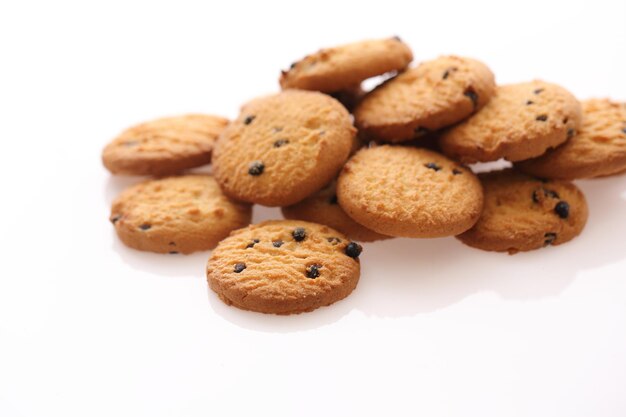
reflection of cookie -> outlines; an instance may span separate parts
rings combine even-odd
[[[358,259],[361,249],[360,245],[348,241],[345,236],[326,226],[300,221],[267,221],[234,232],[219,244],[210,257],[207,267],[207,276],[210,287],[228,304],[244,309],[266,313],[287,314],[306,312],[331,304],[348,296],[356,286],[360,275],[360,264]]]
[[[470,228],[479,217],[482,206],[482,191],[480,183],[471,171],[437,153],[424,149],[386,145],[361,150],[347,163],[339,177],[337,188],[337,195],[340,204],[347,214],[359,223],[379,233],[392,236],[415,237],[437,237],[459,234]]]
[[[615,103],[608,100],[593,99],[583,102],[583,122],[579,132],[566,142],[555,149],[550,150],[540,157],[522,162],[517,165],[519,169],[530,174],[547,178],[575,179],[609,175],[626,169],[626,105],[622,103]]]
[[[356,222],[345,213],[343,209],[339,206],[336,193],[336,185],[334,181],[317,193],[294,205],[281,208],[285,218],[303,220],[327,225],[343,233],[353,240],[367,242],[391,238],[388,236],[382,235],[367,228]]]
[[[405,141],[458,122],[482,107],[489,101],[495,89],[494,74],[482,63],[472,59],[453,56],[443,56],[408,70],[378,87],[363,98],[355,110],[355,122],[361,135],[367,138],[395,142]]]
[[[126,245],[136,249],[161,253],[190,253],[195,251],[208,250],[212,248],[233,230],[249,224],[251,217],[251,209],[250,205],[233,202],[223,195],[217,183],[210,175],[189,175],[148,181],[131,187],[124,191],[115,201],[112,206],[110,220],[114,224],[117,234]]]
[[[271,206],[279,206],[293,204],[305,198],[323,187],[334,178],[348,157],[352,146],[355,131],[347,111],[339,102],[322,93],[296,90],[289,90],[284,92],[255,100],[243,106],[241,114],[222,134],[216,145],[213,158],[214,175],[226,193],[235,199]]]
[[[214,143],[216,139],[228,123],[227,119],[209,115],[192,114],[183,116],[162,118],[137,125],[126,130],[104,148],[102,156],[103,162],[107,169],[115,174],[138,175],[168,175],[209,163]]]
[[[511,169],[478,175],[484,187],[485,197],[484,210],[476,225],[458,237],[464,244],[485,250],[496,251],[507,251],[512,254],[521,251],[533,250],[544,246],[565,243],[580,234],[587,220],[588,210],[584,196],[576,186],[568,182],[556,181],[543,181],[518,173]]]
[[[330,92],[340,91],[351,87],[368,78],[389,72],[404,69],[413,59],[410,48],[398,38],[362,41],[333,48],[323,49],[292,64],[290,69],[281,73],[280,84],[283,89],[292,88]]]
[[[523,83],[500,86],[492,100],[477,114],[446,132],[440,137],[440,146],[445,154],[466,163],[494,161],[503,158],[512,161],[518,161],[538,156],[544,153],[548,148],[557,146],[565,141],[579,129],[582,118],[581,105],[571,93],[559,86],[541,81]]]

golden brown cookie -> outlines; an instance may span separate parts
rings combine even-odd
[[[392,71],[397,71],[406,68],[413,58],[410,48],[398,38],[394,38],[362,41],[327,49],[323,49],[292,64],[289,70],[282,72],[279,82],[283,89],[294,88],[306,90],[315,90],[330,93],[348,89],[368,78]]]
[[[254,100],[243,106],[240,116],[221,135],[216,145],[212,163],[215,176],[225,193],[236,199],[271,206],[281,206],[294,204],[321,189],[336,176],[348,157],[352,146],[355,131],[348,113],[344,107],[334,99],[322,93],[296,90],[288,90],[278,94]]]
[[[358,257],[361,252],[361,246],[349,240],[343,235],[329,227],[307,222],[286,220],[282,221],[268,221],[235,231],[214,250],[207,264],[207,277],[209,285],[225,303],[243,309],[265,313],[290,314],[306,312],[331,304],[348,296],[357,285],[360,274],[360,263]]]
[[[555,147],[564,142],[580,127],[582,120],[582,110],[580,104],[573,95],[560,86],[540,81],[499,86],[494,97],[484,108],[475,115],[444,133],[440,136],[440,147],[445,154],[464,163],[484,162],[493,161],[504,158],[510,161],[518,161],[539,156],[551,147]]]
[[[302,220],[326,225],[335,229],[343,233],[351,239],[356,241],[369,242],[391,238],[389,236],[383,235],[373,231],[358,223],[348,216],[343,209],[339,206],[336,191],[336,182],[332,181],[328,186],[297,204],[281,208],[285,218]]]
[[[206,175],[187,175],[147,181],[131,187],[121,193],[112,206],[110,218],[120,239],[128,246],[139,250],[163,253],[182,253],[187,254],[192,252],[212,249],[233,230],[248,225],[251,219],[251,205],[233,202],[223,194],[213,177]]]
[[[548,151],[540,157],[520,162],[516,165],[520,170],[529,174],[546,178],[573,179],[611,175],[626,169],[626,104],[613,102],[607,99],[591,99],[583,102],[583,122],[579,131],[565,143],[554,149]]]
[[[588,212],[586,201],[581,191],[572,183],[561,181],[544,181],[521,174],[512,169],[508,169],[479,175],[485,194],[484,211],[474,227],[457,237],[465,244],[484,250],[514,253],[536,249],[544,246],[565,243],[580,234],[587,220]]]
[[[480,215],[483,199],[481,186],[475,175],[468,169],[435,152],[425,149],[385,145],[360,150],[346,165],[339,176],[337,188],[338,201],[347,214],[360,224],[379,233],[391,236],[406,237],[439,237],[459,234],[472,227]]]
[[[134,126],[126,130],[105,147],[102,154],[102,159],[106,168],[113,174],[138,175],[168,175],[209,163],[215,140],[228,124],[228,120],[218,116],[195,114],[181,116],[161,118]]]
[[[451,56],[443,56],[436,59],[424,62],[417,67],[410,69],[376,88],[361,100],[354,112],[356,125],[360,134],[369,139],[397,142],[407,141],[424,134],[459,122],[481,108],[489,101],[495,90],[494,75],[486,65],[474,59]]]

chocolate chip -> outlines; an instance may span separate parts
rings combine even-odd
[[[556,205],[554,209],[555,212],[560,218],[565,219],[569,216],[569,204],[565,201],[559,201]]]
[[[275,141],[273,145],[273,147],[278,148],[284,145],[289,143],[289,140],[285,139],[280,139],[276,141]]]
[[[563,124],[567,124],[569,120],[568,116],[567,118],[566,116],[563,120]]]
[[[294,62],[290,64],[290,69],[296,68],[295,67],[297,64],[297,62]]]
[[[254,120],[256,116],[252,115],[250,115],[245,118],[243,123],[246,125],[249,125]]]
[[[474,91],[472,87],[469,87],[469,88],[465,90],[464,95],[469,98],[472,102],[474,109],[476,109],[478,104],[478,98],[479,100],[478,94]]]
[[[113,224],[117,224],[115,223],[120,220],[122,216],[120,215],[116,215],[110,218],[110,222]]]
[[[240,273],[247,268],[245,263],[236,263],[234,266],[234,272],[236,273]]]
[[[169,254],[177,254],[180,252],[174,251],[169,251]]]
[[[423,127],[419,127],[419,126],[414,129],[415,137],[420,137],[426,135],[428,132],[429,134],[429,129]]]
[[[448,71],[447,69],[443,74],[442,79],[445,79],[443,80],[447,79],[450,73],[449,69]]]
[[[543,114],[536,117],[537,122],[538,121],[547,121],[548,117],[547,115]]]
[[[544,243],[546,245],[550,245],[553,243],[557,236],[556,233],[545,233],[544,238],[545,238]]]
[[[331,196],[328,201],[329,201],[329,204],[333,204],[333,205],[338,203],[338,199],[336,194],[335,194]]]
[[[346,246],[345,250],[345,254],[348,256],[352,258],[358,258],[362,251],[362,246],[355,242],[351,242]]]
[[[540,89],[535,89],[534,92],[534,94],[539,94],[545,90],[542,88],[538,88]]]
[[[250,162],[248,173],[253,176],[257,176],[262,174],[264,170],[264,164],[260,161],[255,161],[251,163]]]
[[[176,246],[176,243],[172,241],[173,242],[169,242],[169,245],[172,246]]]
[[[311,278],[313,279],[319,277],[320,273],[319,271],[322,267],[321,265],[317,264],[311,264],[306,270],[306,274],[307,278]]]
[[[623,128],[622,131],[625,135],[626,133],[626,128]]]
[[[437,171],[441,170],[441,167],[435,163],[433,162],[428,162],[430,163],[426,163],[424,166],[435,171]]]
[[[277,240],[272,242],[272,245],[277,248],[281,247],[284,243],[282,240]]]
[[[246,250],[248,248],[252,248],[256,245],[255,244],[260,242],[260,240],[258,239],[254,239],[246,246]]]
[[[571,128],[567,130],[567,137],[568,139],[573,137],[574,135],[575,137],[575,133],[576,133],[574,129]]]
[[[151,226],[150,224],[145,224],[145,223],[141,225],[138,227],[142,230],[148,230],[152,227]]]
[[[340,239],[336,237],[329,237],[328,236],[327,241],[333,245],[335,245],[341,242],[341,239]]]
[[[557,192],[553,190],[549,190],[544,188],[543,190],[546,197],[550,197],[552,198],[559,199],[559,196]]]
[[[306,239],[306,232],[304,228],[300,227],[297,227],[292,233],[292,235],[295,241],[300,242]]]
[[[456,168],[452,170],[453,175],[458,175],[462,174],[462,171],[458,169],[457,170]]]
[[[531,100],[527,100],[526,103],[526,105],[531,105],[535,103]]]
[[[393,39],[399,42],[403,42],[402,41],[400,37],[396,35],[397,36],[393,36],[392,40]]]

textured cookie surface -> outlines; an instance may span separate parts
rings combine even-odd
[[[436,59],[422,63],[418,67],[410,69],[376,88],[362,99],[354,112],[356,125],[362,135],[369,139],[377,139],[392,142],[406,141],[423,135],[428,132],[459,122],[481,108],[489,101],[495,90],[494,76],[487,66],[476,60],[454,56],[443,56]]]
[[[583,122],[579,131],[565,143],[537,158],[521,162],[517,165],[519,169],[530,174],[547,178],[574,179],[611,175],[626,169],[626,105],[622,103],[617,103],[604,99],[594,99],[583,102]]]
[[[340,103],[328,96],[317,92],[289,90],[278,94],[254,100],[244,106],[238,119],[229,125],[217,142],[212,163],[215,177],[228,195],[239,200],[271,206],[280,206],[294,204],[322,188],[334,178],[348,157],[353,144],[355,131],[347,111]]]
[[[359,255],[362,248],[356,244],[348,241],[345,236],[328,227],[308,222],[286,220],[282,221],[268,221],[233,232],[231,236],[222,241],[213,252],[207,264],[207,277],[209,285],[226,303],[240,308],[264,313],[289,314],[305,312],[329,305],[348,296],[356,286],[360,275]]]
[[[110,218],[120,239],[128,246],[136,249],[161,253],[190,253],[195,251],[208,250],[214,247],[233,230],[248,225],[251,219],[251,205],[234,202],[223,194],[213,177],[205,175],[187,175],[147,181],[133,186],[122,192],[112,205]]]
[[[224,129],[228,123],[227,119],[216,116],[196,114],[182,116],[162,118],[137,125],[126,130],[105,147],[102,156],[103,163],[108,170],[115,174],[138,175],[165,175],[172,174],[209,163],[211,158],[211,154],[215,141]]]
[[[346,164],[338,179],[337,194],[339,203],[349,216],[359,223],[379,233],[392,236],[413,237],[437,237],[454,235],[464,232],[474,224],[480,215],[483,199],[481,186],[475,175],[466,168],[433,151],[415,148],[385,145],[361,150]]]
[[[542,181],[517,172],[512,169],[478,175],[484,187],[485,200],[483,213],[474,227],[457,237],[465,244],[485,250],[514,253],[536,249],[544,246],[565,243],[580,234],[587,220],[588,212],[585,197],[576,186],[568,182],[558,181]]]
[[[367,78],[393,71],[402,70],[412,61],[413,57],[410,48],[398,38],[368,40],[321,50],[292,64],[290,69],[281,73],[280,84],[283,89],[292,88],[307,90],[315,90],[329,93],[351,88]]]
[[[466,163],[494,161],[503,158],[513,162],[540,156],[549,148],[558,146],[572,136],[580,127],[582,120],[582,107],[573,95],[560,86],[540,81],[499,86],[491,101],[477,114],[446,132],[440,137],[440,147],[445,154]]]
[[[366,242],[387,239],[391,236],[386,236],[373,231],[358,223],[348,216],[338,203],[336,192],[336,184],[333,180],[333,182],[317,193],[294,205],[281,208],[283,215],[288,219],[298,219],[326,225],[335,229],[343,233],[353,240]]]

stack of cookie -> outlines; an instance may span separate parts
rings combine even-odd
[[[588,217],[584,194],[569,180],[610,175],[626,170],[626,106],[605,99],[580,102],[569,92],[556,84],[539,81],[497,86],[492,72],[484,63],[465,57],[443,56],[408,68],[413,58],[410,48],[397,37],[361,42],[319,51],[298,61],[280,75],[282,92],[248,101],[233,122],[217,116],[195,115],[165,118],[131,127],[103,149],[103,164],[114,174],[158,176],[124,191],[113,204],[110,218],[121,240],[132,248],[162,253],[184,253],[214,249],[206,269],[209,285],[228,304],[258,312],[284,314],[309,311],[347,297],[359,280],[361,245],[357,243],[400,237],[425,238],[456,236],[461,242],[480,249],[512,253],[565,243],[581,233]],[[281,207],[285,219],[250,225],[252,204]],[[475,175],[470,164],[509,160],[507,169]],[[387,80],[367,93],[360,86],[365,79],[385,75]],[[212,175],[180,173],[211,162]]]

